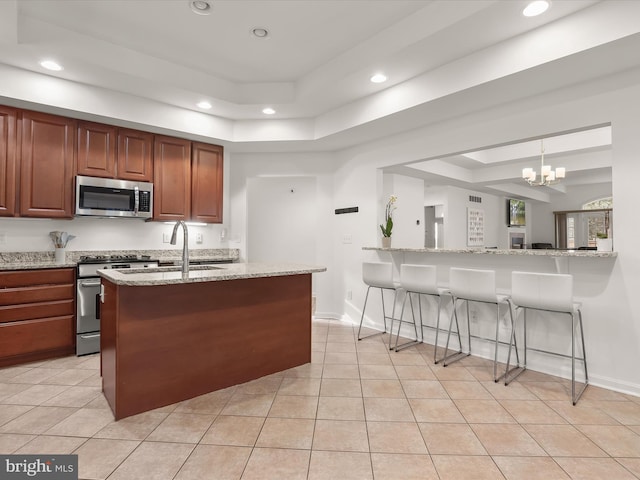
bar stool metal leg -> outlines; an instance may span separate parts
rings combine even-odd
[[[394,291],[393,306],[392,313],[392,317],[388,317],[386,313],[385,307],[384,296],[384,288],[378,287],[372,287],[375,288],[379,288],[381,293],[382,307],[383,315],[384,331],[377,332],[361,337],[361,331],[367,304],[370,288],[371,290],[372,286],[368,286],[364,304],[362,312],[358,333],[358,339],[359,341],[363,339],[368,338],[375,335],[381,334],[385,334],[387,330],[387,317],[392,319],[395,312],[396,294],[395,289],[387,289]]]
[[[462,352],[461,337],[457,313],[456,307],[458,299],[453,295],[453,307],[452,314],[448,331],[447,339],[443,358],[441,360],[444,367],[448,366],[447,365],[463,358],[471,354]],[[449,355],[447,355],[449,348],[450,339],[452,331],[453,321],[455,319],[457,334],[458,339],[460,348],[458,352],[455,352]],[[452,360],[448,363],[447,362],[448,360]]]
[[[418,331],[416,321],[415,313],[412,300],[411,293],[417,293],[413,292],[407,291],[402,306],[400,318],[398,319],[398,329],[396,337],[395,346],[391,347],[392,334],[390,335],[389,342],[389,349],[397,352],[404,349],[422,342],[418,338]],[[406,342],[402,344],[398,345],[399,337],[402,323],[413,323],[415,334],[415,340]],[[407,296],[409,300],[413,322],[408,322],[403,320],[404,311],[406,303]],[[421,331],[422,329],[422,316],[420,298],[420,294],[418,293],[419,314]],[[392,326],[395,319],[392,317]]]
[[[576,395],[575,366],[576,357],[575,354],[575,313],[571,313],[572,321],[572,402],[575,406],[588,385],[588,374],[586,356],[586,351],[584,341],[584,335],[581,311],[579,308],[577,311],[579,319],[579,324],[581,337],[582,353],[582,359],[584,367],[585,378],[584,383],[580,390]]]
[[[438,308],[436,324],[436,332],[434,346],[434,364],[437,364],[439,361],[437,357],[438,341],[439,333],[440,329],[439,324],[440,326],[440,317],[442,302],[442,297],[440,294],[438,297]]]

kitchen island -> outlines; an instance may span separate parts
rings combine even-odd
[[[154,409],[310,362],[311,358],[311,274],[324,271],[325,267],[291,264],[231,264],[227,265],[192,267],[188,274],[183,274],[177,266],[139,270],[107,270],[99,272],[104,289],[101,306],[101,367],[103,392],[117,420],[132,415]]]

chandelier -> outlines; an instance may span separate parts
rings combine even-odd
[[[547,186],[559,183],[561,179],[565,178],[566,171],[564,167],[559,167],[554,170],[548,165],[544,165],[544,147],[543,140],[541,140],[541,161],[540,178],[537,177],[537,172],[532,168],[524,168],[522,171],[522,178],[532,186]]]

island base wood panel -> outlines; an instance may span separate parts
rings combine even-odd
[[[104,279],[105,297],[101,317],[101,338],[103,391],[117,420],[125,417],[181,401],[310,362],[311,358],[311,274],[171,285],[140,287],[118,286]]]

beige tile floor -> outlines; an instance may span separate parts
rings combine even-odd
[[[127,480],[149,478],[156,480],[245,479],[404,479],[606,479],[617,480],[640,478],[640,399],[590,386],[577,406],[571,406],[567,380],[528,371],[508,387],[491,381],[491,362],[472,357],[445,368],[431,364],[433,346],[422,344],[397,353],[388,351],[381,335],[357,342],[356,329],[336,321],[315,320],[313,324],[313,363],[116,422],[100,391],[99,356],[73,357],[0,369],[0,453],[78,453],[80,478]]]

